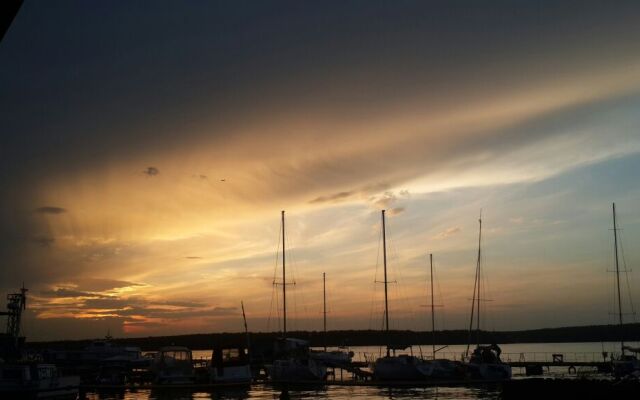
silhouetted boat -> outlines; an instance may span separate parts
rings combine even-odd
[[[252,379],[250,364],[247,349],[240,347],[214,347],[211,360],[209,364],[209,375],[211,383],[240,384],[250,384]]]
[[[0,398],[4,399],[69,398],[75,399],[78,395],[79,391],[80,378],[77,376],[60,376],[58,369],[55,365],[36,362],[12,362],[8,363],[2,362],[0,365]]]
[[[497,344],[485,345],[481,345],[480,338],[480,313],[481,291],[481,250],[482,228],[482,219],[480,214],[479,223],[479,231],[477,261],[469,329],[469,338],[466,351],[467,357],[469,354],[474,318],[475,313],[477,343],[476,347],[465,365],[468,378],[479,380],[495,381],[511,379],[512,373],[511,366],[502,362],[500,358],[501,350]]]
[[[321,351],[311,351],[311,357],[329,367],[338,367],[350,365],[354,353],[350,351],[336,350],[328,351],[326,343],[327,329],[327,318],[326,295],[326,274],[323,272],[323,315],[324,349]]]
[[[372,366],[374,380],[391,381],[417,381],[422,380],[428,377],[434,367],[421,359],[412,355],[396,355],[395,350],[405,350],[408,346],[394,346],[387,342],[386,351],[386,356],[377,359]],[[384,287],[385,309],[385,331],[389,339],[389,320],[387,267],[386,244],[385,210],[381,210],[381,224],[383,243]]]
[[[612,369],[615,377],[627,377],[631,376],[640,377],[640,362],[637,357],[637,354],[640,350],[625,345],[624,338],[624,325],[622,305],[622,298],[620,286],[620,274],[618,250],[618,231],[616,219],[616,213],[615,202],[612,205],[613,230],[614,236],[614,252],[616,283],[616,295],[618,307],[618,314],[620,334],[620,347],[621,351],[620,355],[612,360]],[[634,354],[628,354],[628,352]]]
[[[39,361],[24,358],[22,352],[25,339],[20,336],[21,330],[21,319],[22,311],[26,309],[26,288],[22,287],[20,293],[13,293],[8,296],[7,311],[0,313],[7,316],[7,332],[0,335],[0,398],[5,399],[65,398],[76,398],[79,393],[80,378],[76,376],[62,376],[56,365]]]
[[[151,366],[151,371],[154,377],[154,383],[161,385],[178,385],[191,384],[195,383],[195,373],[192,358],[192,353],[190,349],[180,346],[168,346],[160,349],[157,354]]]
[[[430,299],[432,330],[432,359],[425,362],[425,365],[421,367],[425,372],[429,378],[441,380],[453,380],[463,378],[464,376],[463,368],[460,362],[446,359],[436,359],[437,351],[447,347],[445,346],[439,349],[436,349],[435,311],[433,261],[433,254],[429,254],[430,266],[430,284],[431,288],[430,293]]]
[[[287,338],[287,312],[286,289],[287,285],[286,276],[285,216],[285,211],[281,211],[282,257],[282,266],[283,314],[283,337],[275,343],[273,364],[264,365],[270,380],[277,382],[316,381],[321,381],[325,379],[327,374],[326,367],[322,362],[311,357],[310,353],[309,342],[304,340]]]

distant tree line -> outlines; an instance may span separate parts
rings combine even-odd
[[[504,344],[511,343],[549,343],[619,341],[622,335],[626,341],[640,341],[640,324],[627,324],[622,330],[617,326],[609,325],[552,328],[518,331],[480,332],[480,342]],[[405,345],[432,344],[432,333],[421,331],[406,331],[394,330],[387,333],[376,330],[336,330],[325,333],[316,331],[297,331],[288,333],[287,337],[306,339],[313,347],[330,346],[378,346],[390,344],[400,346]],[[169,336],[126,338],[112,339],[117,344],[140,347],[144,351],[152,351],[164,346],[175,345],[186,346],[193,350],[201,350],[210,349],[215,346],[244,346],[247,342],[247,335],[243,333],[210,333]],[[469,333],[465,330],[446,330],[436,332],[436,343],[444,345],[466,344],[469,339]],[[79,349],[89,344],[92,340],[29,342],[27,346],[34,349],[51,348]],[[253,348],[266,348],[272,345],[275,339],[282,337],[280,332],[255,332],[249,334],[249,340]],[[478,340],[475,331],[472,336],[472,344]]]

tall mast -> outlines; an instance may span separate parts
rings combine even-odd
[[[481,248],[482,226],[482,219],[481,217],[482,215],[480,211],[479,226],[478,253],[477,260],[477,311],[476,315],[477,323],[477,345],[480,346],[480,304],[481,298],[480,300],[481,292]]]
[[[283,332],[286,337],[287,330],[287,317],[286,294],[286,268],[285,245],[285,211],[283,210],[281,211],[282,229],[282,262],[283,284],[282,283],[283,291]]]
[[[381,214],[382,218],[382,224],[383,246],[383,251],[384,273],[384,285],[385,307],[385,324],[386,328],[387,338],[389,338],[389,310],[388,306],[387,269],[386,243],[385,212],[386,210],[382,210]],[[391,356],[388,343],[386,353],[387,357]]]
[[[430,254],[430,272],[431,294],[431,308],[432,330],[432,345],[433,359],[435,360],[436,355],[435,342],[436,344],[435,337],[435,316],[434,293],[433,270],[433,256],[434,255]]]
[[[477,341],[479,346],[479,329],[480,325],[479,321],[480,301],[480,273],[481,245],[481,240],[482,224],[481,213],[480,211],[479,226],[478,255],[476,268],[474,282],[474,286],[472,300],[472,304],[470,320],[469,326],[468,341],[466,350],[466,354],[468,355],[471,342],[473,326],[474,316],[476,313],[476,303],[477,305]],[[477,294],[477,304],[476,301],[476,292]]]
[[[242,300],[241,302],[241,306],[243,319],[245,332],[247,345],[247,351],[249,351],[249,357],[251,356],[250,349],[251,348],[250,344],[250,340],[248,328],[244,305]]]
[[[623,317],[621,301],[620,279],[619,272],[618,246],[617,241],[617,229],[616,218],[615,203],[612,204],[613,216],[613,221],[614,243],[615,264],[616,272],[617,291],[618,303],[618,310],[620,330],[620,334],[621,350],[623,357],[625,353],[623,325]]]
[[[327,320],[326,299],[326,273],[323,272],[323,319],[324,341],[324,350],[326,353],[327,349],[327,342],[326,338],[327,330]]]

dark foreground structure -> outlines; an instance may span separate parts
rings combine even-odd
[[[551,398],[558,399],[621,399],[626,398],[631,399],[638,398],[640,391],[640,381],[636,380],[579,379],[527,378],[529,379],[512,380],[502,383],[502,399],[510,400],[513,399],[547,399]]]

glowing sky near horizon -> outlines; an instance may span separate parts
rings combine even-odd
[[[380,209],[388,209],[390,279],[392,328],[430,329],[427,311],[428,253],[434,253],[438,281],[439,329],[461,329],[467,324],[477,248],[477,218],[482,208],[485,227],[483,245],[487,301],[484,328],[500,330],[609,323],[612,304],[611,202],[617,202],[627,269],[640,262],[640,192],[637,181],[640,164],[640,7],[633,2],[602,3],[594,2],[301,2],[168,2],[104,3],[31,1],[24,4],[0,46],[0,101],[2,105],[0,228],[0,287],[6,294],[24,283],[31,289],[25,332],[33,340],[113,336],[138,336],[242,330],[240,300],[244,301],[251,331],[277,330],[280,300],[273,288],[281,210],[286,210],[291,280],[289,329],[322,329],[322,272],[327,272],[330,329],[379,329],[382,323],[381,296]],[[640,301],[640,278],[629,274],[630,297]]]

